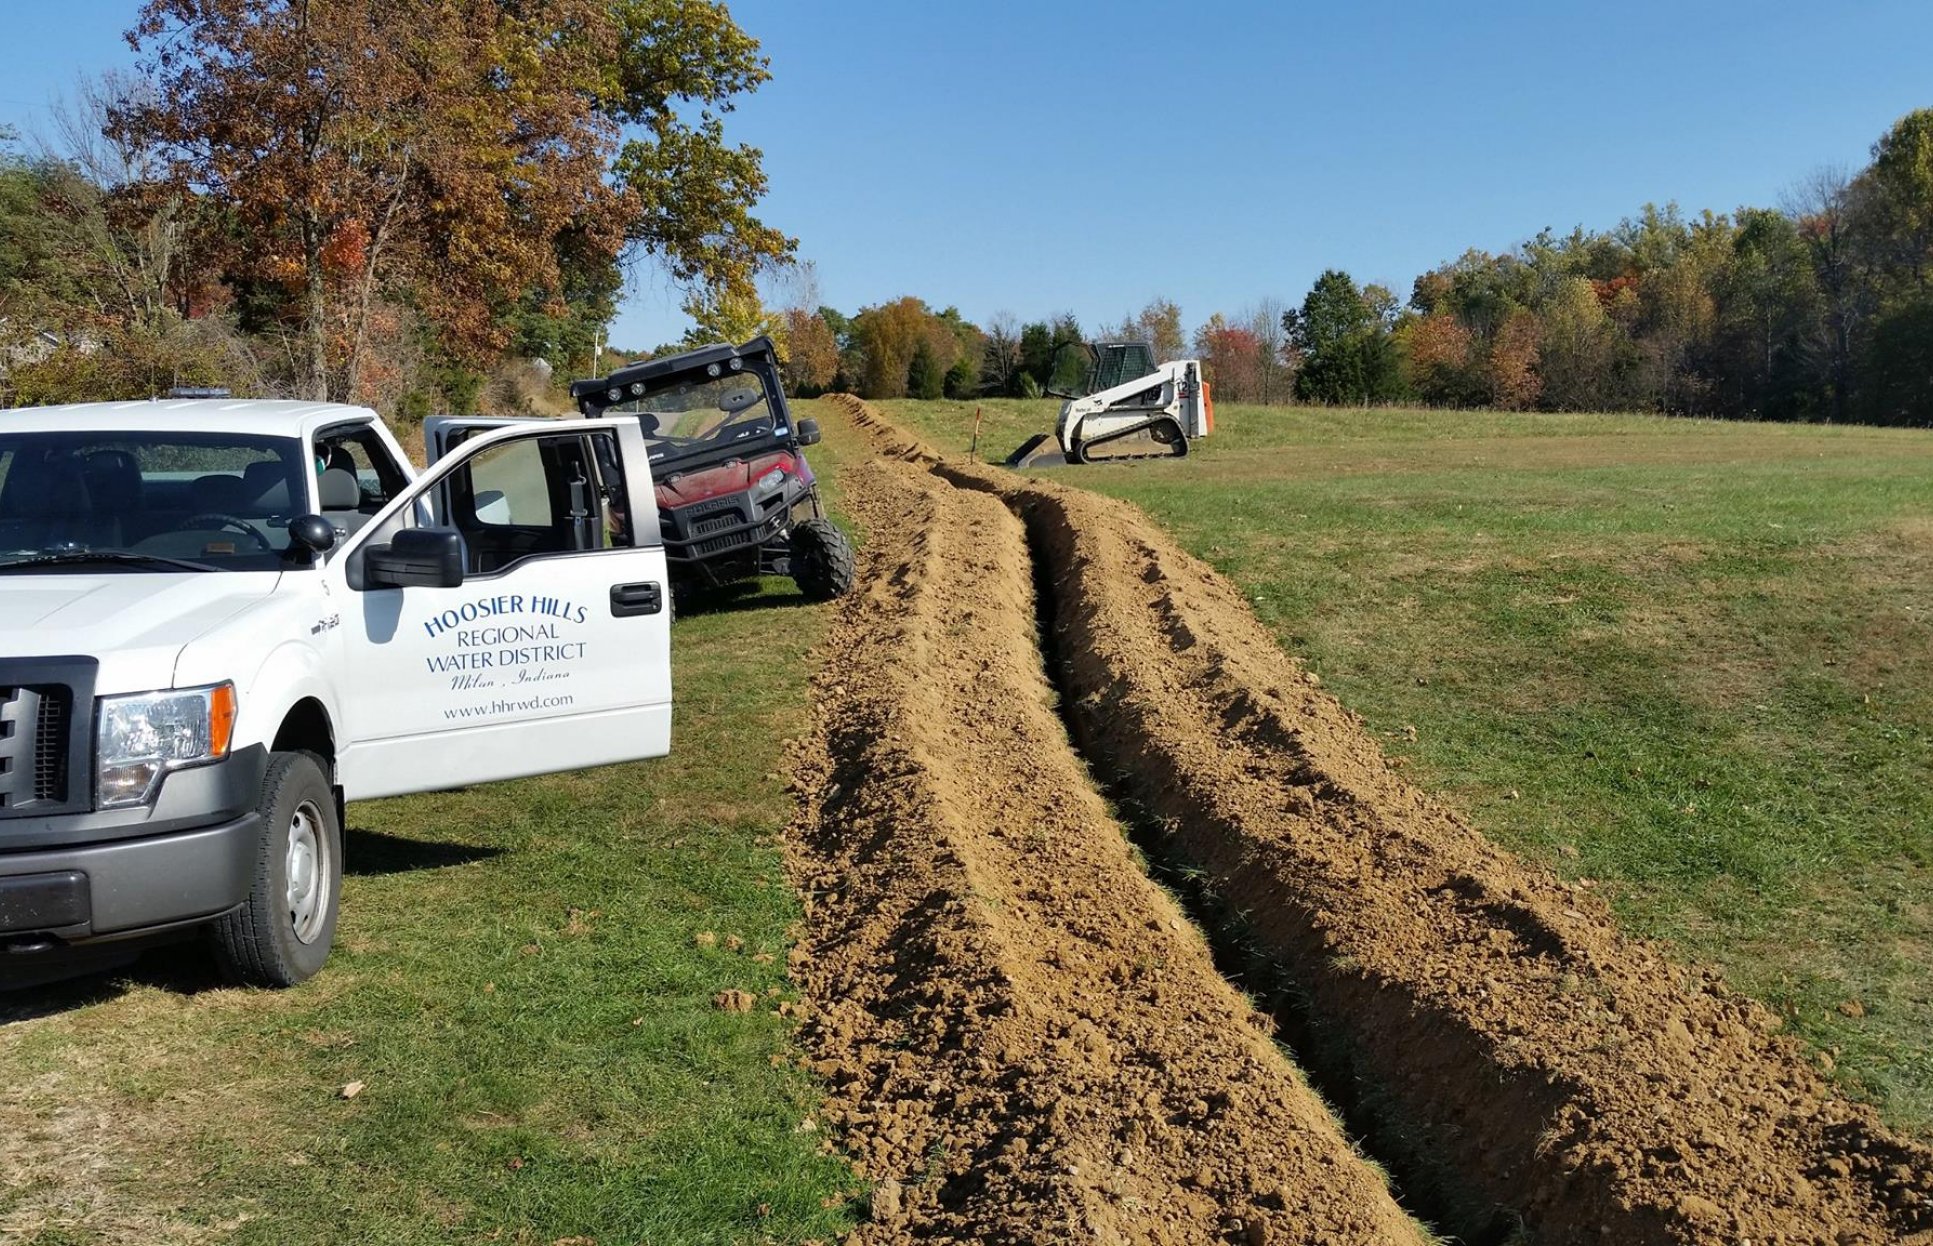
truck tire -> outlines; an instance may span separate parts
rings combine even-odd
[[[271,753],[258,803],[263,829],[250,892],[242,906],[215,922],[212,932],[216,958],[229,978],[243,985],[276,988],[294,986],[319,972],[328,957],[337,921],[342,865],[341,828],[334,796],[319,759],[306,751]]]
[[[844,533],[828,519],[812,518],[797,524],[792,531],[790,541],[791,575],[802,594],[811,601],[828,601],[843,595],[851,588],[854,576],[854,554]]]

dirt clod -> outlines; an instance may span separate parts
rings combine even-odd
[[[883,1178],[873,1188],[870,1201],[871,1213],[874,1220],[882,1224],[892,1224],[900,1219],[904,1209],[901,1183],[891,1178]]]

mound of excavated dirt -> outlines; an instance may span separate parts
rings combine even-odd
[[[805,898],[806,929],[791,966],[811,1005],[800,1035],[832,1092],[822,1114],[876,1187],[864,1242],[1422,1243],[1426,1241],[1265,1034],[1266,1024],[1216,972],[1203,940],[1141,868],[1068,743],[1039,661],[1031,571],[1021,524],[992,496],[958,490],[913,467],[875,461],[849,474],[843,491],[868,529],[862,588],[844,603],[822,654],[815,739],[804,747],[797,779],[804,810],[791,838],[792,872]]]
[[[1837,1097],[1766,1010],[1618,932],[1602,904],[1505,853],[1393,772],[1365,728],[1286,657],[1225,581],[1177,548],[1130,505],[975,465],[945,465],[855,400],[848,407],[886,455],[924,464],[955,483],[997,495],[1026,520],[1035,557],[1044,563],[1075,736],[1101,776],[1166,820],[1176,851],[1202,869],[1306,994],[1328,1056],[1360,1085],[1407,1168],[1437,1173],[1467,1204],[1512,1209],[1537,1243],[1869,1243],[1933,1240],[1933,1151],[1886,1131],[1870,1110]]]

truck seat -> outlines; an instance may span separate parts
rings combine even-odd
[[[344,536],[354,533],[371,517],[361,512],[362,492],[356,476],[351,470],[332,466],[318,476],[318,488],[321,514]]]
[[[0,547],[9,550],[42,550],[64,542],[86,541],[91,504],[82,463],[68,454],[49,457],[40,466],[21,465],[9,472],[4,493],[0,493]]]
[[[247,487],[241,477],[223,473],[215,473],[198,477],[192,482],[190,494],[196,514],[236,514],[247,509],[249,500]]]
[[[82,473],[91,501],[87,540],[94,547],[122,547],[139,536],[136,531],[144,507],[145,487],[139,464],[129,451],[107,449],[88,454],[83,461]]]
[[[292,479],[288,467],[280,461],[265,460],[248,464],[242,478],[248,500],[246,513],[250,516],[286,516],[294,513]]]

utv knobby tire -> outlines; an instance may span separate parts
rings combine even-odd
[[[793,528],[790,540],[791,574],[802,594],[811,601],[828,601],[843,595],[851,588],[854,577],[854,556],[852,548],[844,533],[829,520],[815,518],[804,521]]]
[[[263,823],[249,895],[240,907],[216,921],[211,930],[217,960],[228,977],[244,985],[279,988],[296,985],[317,973],[327,960],[336,928],[342,875],[342,837],[335,799],[318,757],[306,752],[271,753],[257,807]],[[305,920],[295,913],[289,882],[292,838],[315,844],[313,878],[323,890]]]

